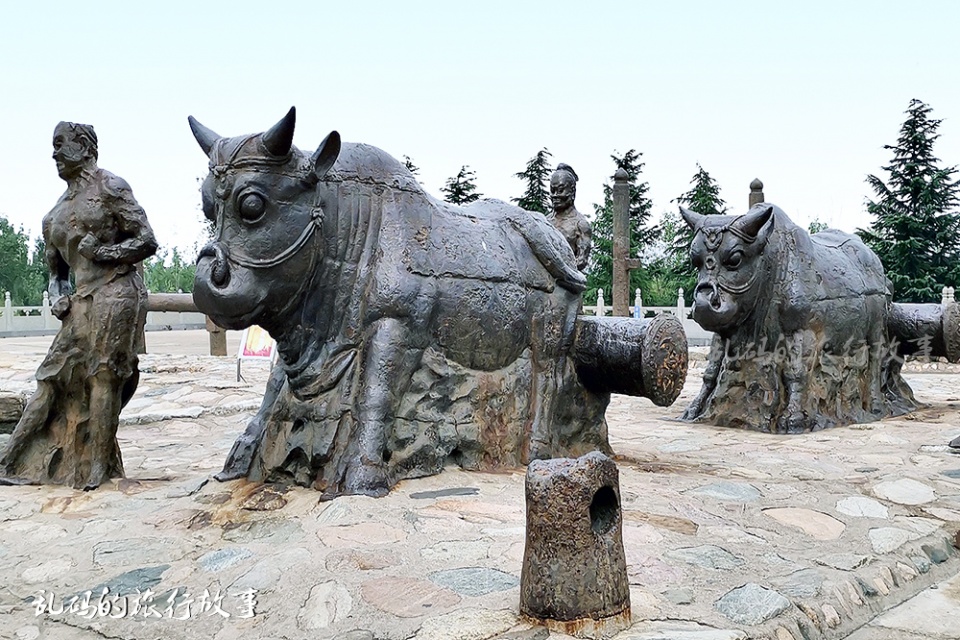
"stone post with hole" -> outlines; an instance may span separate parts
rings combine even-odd
[[[630,594],[622,537],[622,517],[620,504],[618,468],[611,459],[599,452],[593,452],[576,459],[565,458],[531,461],[526,476],[526,539],[520,587],[520,613],[532,622],[544,625],[552,631],[584,638],[600,638],[612,636],[631,625]]]

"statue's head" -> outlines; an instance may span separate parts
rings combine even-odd
[[[774,206],[762,204],[754,207],[747,214],[740,216],[714,215],[701,215],[681,207],[681,216],[694,233],[690,251],[691,261],[698,271],[698,280],[694,296],[693,318],[705,329],[724,335],[735,330],[757,308],[764,286],[773,277],[771,260],[765,260],[764,251],[775,225]]]
[[[53,158],[56,162],[58,173],[62,179],[68,180],[77,176],[85,168],[91,165],[95,165],[98,157],[98,143],[96,134],[92,125],[81,124],[61,121],[55,128],[53,139]]]
[[[265,133],[234,137],[222,137],[190,117],[189,124],[198,143],[208,158],[210,171],[201,188],[203,213],[214,223],[214,239],[201,250],[198,257],[193,296],[199,309],[222,327],[238,330],[256,323],[272,332],[281,310],[296,303],[316,265],[323,245],[318,233],[322,226],[324,201],[318,195],[318,185],[335,163],[341,148],[339,133],[331,132],[313,155],[303,153],[293,145],[296,113],[292,107],[285,117]]]
[[[550,183],[550,191],[552,206],[555,211],[565,211],[573,208],[576,195],[576,184],[578,180],[577,175],[569,165],[560,162],[551,176]]]

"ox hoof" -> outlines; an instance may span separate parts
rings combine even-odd
[[[226,469],[214,475],[213,478],[219,482],[225,482],[246,477],[247,472],[234,469],[228,470]]]
[[[345,485],[346,493],[363,495],[374,497],[383,497],[390,491],[385,470],[381,467],[369,465],[358,465],[347,470]]]
[[[807,432],[811,430],[807,425],[807,421],[805,415],[801,412],[781,415],[777,422],[777,433],[783,433],[794,434]]]
[[[105,465],[95,464],[92,468],[89,476],[86,482],[82,487],[83,491],[91,491],[96,489],[101,485],[110,480],[109,473]]]

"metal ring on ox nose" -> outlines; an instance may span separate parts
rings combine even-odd
[[[312,214],[310,220],[296,240],[284,250],[272,258],[266,259],[254,259],[237,250],[231,250],[228,260],[241,266],[253,269],[263,269],[277,266],[291,258],[305,246],[316,230],[320,229],[322,213],[316,209]]]

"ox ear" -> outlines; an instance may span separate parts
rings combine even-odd
[[[338,131],[332,131],[320,144],[316,151],[311,158],[314,165],[314,175],[318,180],[323,178],[332,167],[338,158],[341,148],[341,140]]]
[[[294,132],[296,120],[296,112],[295,107],[291,107],[287,114],[275,125],[269,130],[262,134],[262,142],[267,151],[272,155],[276,157],[284,157],[289,153],[292,146]]]
[[[705,216],[692,211],[680,206],[680,212],[683,219],[690,228],[695,231],[702,223],[705,217]]]
[[[210,152],[216,142],[222,136],[220,136],[197,121],[193,116],[188,116],[188,122],[195,138],[206,155],[210,156]]]
[[[752,211],[740,217],[731,224],[731,227],[736,229],[746,237],[752,240],[756,240],[763,230],[764,231],[762,240],[765,241],[773,227],[773,215],[774,207],[771,205],[767,205],[762,208],[758,207],[756,211]]]

